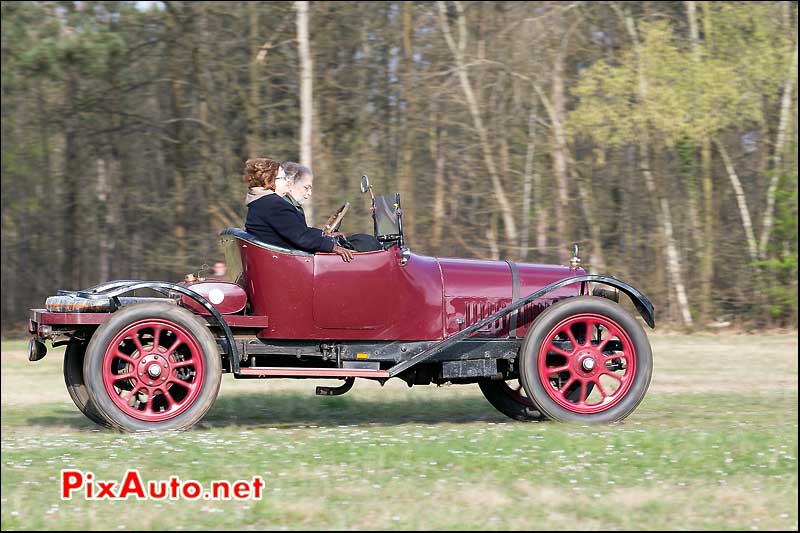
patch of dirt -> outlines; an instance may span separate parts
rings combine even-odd
[[[753,387],[766,385],[773,389],[797,389],[798,377],[798,338],[793,336],[717,335],[669,336],[652,335],[650,339],[654,355],[654,368],[650,392],[727,391],[752,391]]]

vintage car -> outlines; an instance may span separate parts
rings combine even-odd
[[[587,274],[579,265],[577,246],[569,266],[431,257],[413,254],[405,244],[399,194],[375,196],[365,175],[360,190],[372,194],[374,232],[383,249],[354,253],[351,263],[337,255],[284,249],[261,242],[241,229],[231,228],[220,232],[229,268],[229,281],[215,279],[178,283],[130,280],[114,281],[80,291],[61,291],[47,299],[45,309],[31,309],[29,359],[34,362],[46,356],[46,339],[54,346],[66,345],[63,370],[66,386],[77,407],[94,422],[123,431],[185,429],[198,422],[215,402],[223,372],[238,378],[329,378],[344,381],[339,387],[316,387],[317,395],[338,395],[349,391],[356,377],[384,382],[397,377],[409,385],[477,383],[488,401],[503,414],[522,422],[545,419],[581,423],[607,423],[621,420],[635,410],[647,391],[652,373],[652,351],[642,325],[618,303],[620,291],[629,297],[645,323],[654,328],[653,306],[637,289],[613,277]],[[348,204],[329,220],[328,228],[339,228]],[[155,292],[152,297],[130,296],[145,289]]]

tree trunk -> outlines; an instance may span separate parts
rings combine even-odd
[[[536,145],[536,108],[537,104],[535,96],[532,92],[531,105],[528,120],[528,138],[523,175],[522,222],[519,257],[523,261],[527,260],[530,231],[530,223],[531,195],[533,187],[535,168],[534,170]],[[539,191],[536,191],[535,200],[540,202]],[[537,221],[540,213],[537,209]]]
[[[581,208],[589,230],[592,245],[590,249],[589,256],[588,269],[590,273],[603,273],[606,269],[605,261],[602,246],[601,229],[600,224],[596,219],[594,215],[594,200],[592,194],[592,180],[591,175],[585,175],[573,180],[577,182],[579,191]]]
[[[798,52],[797,42],[795,42],[794,55],[789,67],[789,73],[784,85],[778,131],[775,146],[772,169],[772,173],[766,199],[766,207],[763,219],[761,236],[759,242],[759,257],[766,258],[767,250],[773,223],[773,218],[776,192],[782,167],[781,165],[784,145],[786,141],[786,132],[794,89],[795,78],[797,74]]]
[[[65,239],[66,255],[64,278],[72,290],[77,290],[81,288],[81,250],[80,246],[82,242],[82,213],[79,200],[79,192],[82,187],[81,172],[78,159],[77,122],[78,83],[77,74],[72,65],[67,65],[67,90],[65,96],[67,106],[69,110],[65,122],[64,170],[62,177],[66,185],[66,196],[65,200],[66,212]]]
[[[258,59],[261,46],[259,34],[258,2],[246,2],[246,11],[249,24],[249,33],[248,38],[250,51],[248,68],[249,74],[249,87],[246,106],[247,128],[247,150],[249,158],[263,157],[259,132],[262,121],[259,110],[260,106],[260,63]]]
[[[758,261],[758,248],[751,221],[750,214],[745,194],[732,162],[723,143],[716,138],[715,142],[722,157],[724,163],[735,194],[746,239],[751,262]]]
[[[566,135],[563,127],[565,114],[564,75],[563,53],[560,44],[553,62],[551,97],[553,110],[553,163],[557,194],[555,205],[556,231],[556,242],[558,249],[558,258],[560,263],[565,264],[569,257],[567,244],[571,237],[567,234],[568,192],[567,161],[567,154]]]
[[[654,198],[658,198],[659,210],[657,214],[658,222],[662,229],[666,250],[668,271],[671,283],[675,291],[682,322],[690,328],[693,324],[682,276],[682,268],[677,246],[674,238],[670,207],[667,195],[660,195],[649,167],[649,136],[646,130],[639,133],[640,161],[640,168],[644,177],[647,190]],[[642,65],[641,48],[632,16],[626,13],[624,16],[625,24],[634,45],[634,50],[637,58],[638,94],[638,99],[643,102],[646,97],[647,85]]]
[[[706,239],[702,252],[700,273],[701,283],[701,315],[708,317],[708,310],[711,304],[711,294],[713,271],[713,263],[714,247],[713,242],[715,213],[714,208],[714,188],[711,170],[711,161],[712,155],[710,138],[706,136],[702,141],[701,156],[701,166],[703,190],[704,214],[704,227],[703,232]]]
[[[440,115],[435,100],[431,102],[431,115],[432,119],[429,136],[431,158],[434,162],[435,167],[434,182],[433,225],[431,241],[431,253],[439,253],[445,221],[445,186],[444,171],[445,161],[443,143],[446,137],[446,130],[440,126]]]
[[[188,259],[185,224],[186,202],[186,175],[187,171],[184,151],[185,146],[183,114],[184,106],[182,88],[182,73],[176,57],[176,51],[180,46],[185,29],[174,8],[168,9],[167,26],[171,34],[176,37],[176,41],[167,45],[167,58],[166,62],[170,80],[170,117],[175,120],[171,123],[169,131],[171,139],[166,148],[173,169],[174,185],[174,230],[175,252],[171,270],[173,274],[186,271]]]
[[[658,217],[663,232],[666,249],[668,273],[677,298],[678,309],[683,323],[687,326],[691,327],[693,323],[682,275],[682,267],[677,245],[674,236],[669,202],[666,195],[661,195],[659,200],[660,210]],[[644,134],[640,145],[642,161],[641,166],[649,192],[657,197],[659,197],[647,160],[649,156],[649,144]]]
[[[489,124],[489,129],[494,132],[495,144],[497,147],[497,152],[499,164],[499,174],[502,176],[511,176],[510,149],[508,139],[508,129],[506,121],[507,111],[507,101],[503,73],[499,73],[498,77],[495,81],[487,106],[494,111]],[[518,241],[505,243],[501,247],[504,253],[513,256],[517,253]]]
[[[503,187],[496,167],[488,135],[480,113],[480,108],[474,94],[466,69],[463,56],[466,45],[466,22],[460,2],[456,2],[457,18],[459,33],[459,41],[457,45],[453,38],[447,20],[447,9],[444,2],[438,2],[440,23],[446,40],[450,49],[454,56],[461,86],[476,130],[480,139],[484,162],[490,178],[494,194],[499,206],[503,221],[506,240],[509,244],[517,243],[517,231],[511,206]]]
[[[374,156],[369,147],[369,135],[358,135],[356,138],[354,152],[355,156],[362,161],[367,161]],[[370,115],[368,106],[366,100],[362,105],[358,106],[354,122],[356,131],[363,131],[369,129],[368,120]],[[368,95],[370,89],[369,68],[363,66],[359,71],[358,77],[356,85],[359,94]],[[361,39],[360,54],[364,59],[372,57],[373,49],[370,43],[370,35],[366,28],[362,26],[361,33]]]
[[[702,142],[701,166],[703,195],[705,212],[704,226],[701,230],[698,212],[697,188],[695,183],[694,168],[687,174],[687,185],[689,229],[694,247],[694,253],[700,263],[700,294],[699,317],[700,322],[704,323],[708,317],[711,293],[712,261],[714,250],[714,241],[711,237],[713,228],[713,217],[711,211],[713,207],[713,184],[711,176],[709,136],[705,135]],[[702,59],[697,20],[696,5],[695,1],[685,1],[689,26],[693,61],[699,65]],[[710,21],[705,21],[707,30],[710,26]]]
[[[204,193],[209,219],[209,230],[218,231],[222,229],[218,226],[219,212],[217,208],[219,201],[216,197],[215,173],[212,164],[216,149],[214,140],[211,132],[212,128],[209,107],[210,98],[207,81],[206,70],[209,64],[207,51],[208,35],[208,4],[200,3],[193,5],[198,11],[196,15],[198,27],[194,33],[193,54],[193,70],[196,81],[199,118],[202,124],[199,133],[199,143],[203,151],[209,159],[208,164],[204,164],[201,171],[204,176]],[[258,109],[259,92],[255,91],[255,102],[250,101],[254,108]],[[254,71],[251,66],[251,77],[250,81],[252,90]],[[251,26],[251,55],[253,43],[253,32]],[[258,116],[256,121],[260,122],[262,117]],[[252,141],[248,138],[248,143],[252,145]],[[258,147],[258,141],[254,144]],[[249,156],[253,157],[251,151]]]
[[[298,46],[301,70],[300,77],[300,104],[301,122],[300,149],[300,163],[313,169],[312,162],[313,97],[313,64],[310,50],[309,29],[308,1],[299,1],[295,1]],[[313,225],[313,205],[310,200],[304,206],[308,224]]]
[[[563,82],[553,81],[554,85],[561,82],[561,102],[562,108],[560,112],[538,83],[533,82],[533,86],[541,101],[548,115],[554,135],[553,152],[554,168],[561,167],[566,176],[568,162],[572,161],[566,143],[566,137],[564,123],[565,115],[563,97]],[[542,201],[541,180],[537,172],[534,176],[534,197],[540,199],[540,204],[536,214],[540,217],[537,223],[537,239],[540,250],[544,251],[547,246],[547,239],[546,202]],[[556,241],[558,250],[557,255],[558,259],[562,264],[567,262],[568,247],[562,237],[558,237]],[[556,216],[556,227],[564,227],[564,210],[561,210],[561,216]],[[566,180],[562,180],[560,185],[556,177],[557,188],[563,186],[563,192],[567,193],[567,185]],[[557,198],[554,211],[558,214],[561,203]],[[563,159],[556,164],[556,156]],[[559,231],[557,228],[557,233],[563,234],[566,230]]]
[[[41,112],[39,123],[39,139],[42,157],[42,171],[36,186],[36,197],[45,198],[45,187],[51,187],[49,193],[56,198],[61,198],[63,180],[54,180],[50,138],[51,134],[51,128],[44,111],[47,110],[43,87],[39,87],[37,91],[37,104]],[[48,279],[60,279],[60,271],[61,265],[66,263],[62,257],[63,247],[55,247],[51,252],[50,260],[45,262],[44,270]],[[65,243],[63,232],[63,223],[60,228],[55,228],[49,237],[59,239]],[[43,243],[37,243],[37,249],[43,248]],[[65,278],[61,278],[62,283]]]
[[[176,249],[176,255],[174,265],[175,269],[182,272],[186,269],[188,262],[185,222],[186,204],[186,167],[184,159],[183,139],[181,121],[176,123],[176,133],[175,138],[179,141],[172,145],[174,170],[174,212],[175,216],[174,233]],[[178,79],[173,78],[172,83],[173,107],[174,117],[178,117],[182,106],[182,94]],[[173,75],[178,74],[173,71]]]
[[[500,260],[500,253],[497,236],[497,216],[493,213],[489,215],[489,224],[486,231],[486,236],[489,247],[490,259],[495,260]]]
[[[402,159],[398,182],[398,189],[401,195],[403,208],[403,229],[406,240],[411,243],[415,243],[414,184],[413,167],[414,145],[415,100],[413,90],[413,48],[412,43],[414,31],[412,10],[413,2],[402,2],[403,31],[403,54],[402,58],[403,92],[405,103],[405,112],[403,118],[403,134],[401,152]]]
[[[97,188],[96,192],[98,203],[103,213],[102,223],[98,234],[99,244],[98,267],[99,265],[98,282],[104,282],[112,279],[112,270],[115,246],[114,234],[117,222],[116,211],[116,201],[114,193],[117,189],[118,178],[120,174],[120,164],[113,154],[107,160],[101,157],[96,159],[97,181]]]
[[[714,187],[712,171],[712,140],[707,133],[702,139],[701,156],[701,166],[703,197],[704,225],[703,231],[705,239],[705,245],[702,250],[700,274],[701,285],[700,306],[701,319],[707,319],[711,307],[714,247],[714,221],[716,217],[715,208]],[[701,3],[703,11],[704,38],[706,47],[710,48],[712,44],[711,5],[708,1]]]

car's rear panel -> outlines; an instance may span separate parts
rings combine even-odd
[[[259,331],[258,336],[264,339],[396,341],[401,340],[437,340],[443,338],[441,277],[436,259],[414,255],[407,264],[401,266],[402,257],[398,249],[360,254],[350,263],[343,262],[336,254],[290,255],[278,253],[241,241],[243,274],[239,279],[247,293],[254,313],[268,317],[270,326]]]

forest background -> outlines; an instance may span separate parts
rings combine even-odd
[[[726,327],[797,327],[798,296],[797,2],[50,2],[2,2],[2,333],[22,335],[27,312],[57,290],[84,288],[111,279],[180,279],[221,256],[217,233],[225,227],[244,225],[244,160],[257,156],[306,162],[316,173],[309,222],[318,226],[346,200],[353,204],[342,230],[371,232],[367,199],[358,195],[358,178],[367,173],[379,193],[401,192],[407,242],[414,253],[566,264],[576,241],[588,271],[612,274],[642,289],[654,302],[659,323],[686,330]]]

